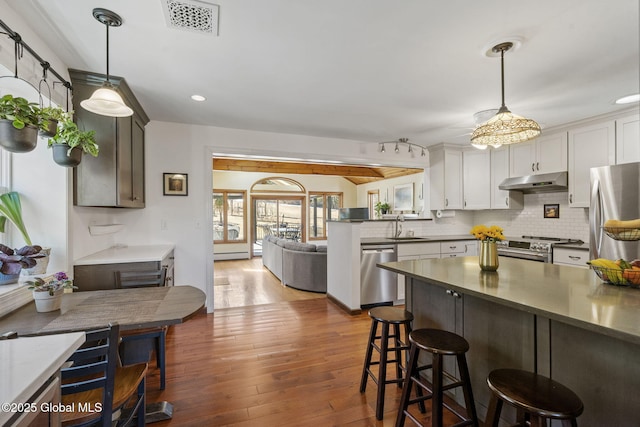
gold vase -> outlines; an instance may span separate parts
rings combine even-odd
[[[482,271],[496,271],[499,265],[497,248],[496,241],[491,241],[485,240],[480,242],[480,246],[479,265]]]

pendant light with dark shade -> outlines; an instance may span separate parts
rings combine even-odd
[[[486,146],[500,147],[501,145],[518,143],[530,140],[538,136],[541,132],[539,124],[533,120],[522,117],[512,113],[508,109],[505,104],[504,89],[504,53],[513,47],[513,43],[509,42],[504,42],[493,47],[492,51],[496,53],[500,53],[501,59],[501,72],[502,104],[496,115],[477,127],[471,135],[471,144],[477,148],[486,148]]]
[[[96,20],[105,25],[106,29],[106,80],[101,87],[94,92],[90,98],[80,102],[80,105],[85,109],[96,114],[113,117],[127,117],[133,115],[133,110],[125,104],[121,96],[118,94],[110,80],[109,71],[109,27],[117,27],[122,24],[122,20],[120,16],[109,10],[101,8],[94,8],[93,15]]]

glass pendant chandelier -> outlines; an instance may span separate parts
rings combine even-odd
[[[492,48],[493,52],[501,54],[501,72],[502,104],[496,115],[477,127],[471,135],[471,144],[477,148],[483,149],[489,146],[496,148],[506,144],[511,144],[523,142],[530,140],[536,137],[541,133],[541,129],[538,123],[531,119],[528,119],[512,113],[505,105],[504,88],[504,53],[513,47],[513,43],[509,42],[505,42],[497,45]]]
[[[110,81],[109,72],[109,27],[113,26],[116,27],[122,25],[122,20],[119,15],[109,10],[101,8],[92,9],[94,18],[106,26],[106,80],[101,87],[95,91],[89,99],[81,101],[80,105],[85,109],[96,114],[113,117],[127,117],[133,115],[133,110],[125,104],[121,96],[119,95]]]

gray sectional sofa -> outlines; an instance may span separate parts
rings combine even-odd
[[[267,236],[263,239],[262,256],[263,265],[273,273],[283,284],[300,290],[325,293],[327,289],[327,257],[326,246],[318,246],[314,244],[304,243],[283,239],[272,236]]]

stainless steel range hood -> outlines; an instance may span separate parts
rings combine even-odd
[[[567,172],[559,172],[553,173],[526,176],[509,178],[505,179],[498,187],[502,190],[508,190],[519,191],[526,194],[532,193],[549,192],[564,192],[568,191],[568,176]]]

